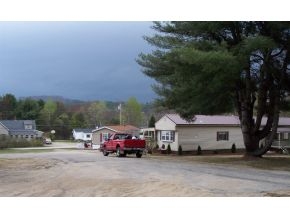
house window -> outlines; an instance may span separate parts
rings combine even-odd
[[[86,138],[90,138],[90,134],[88,134],[87,133]]]
[[[104,141],[108,140],[109,136],[109,133],[102,133],[102,141]]]
[[[228,141],[229,139],[229,132],[228,131],[224,131],[222,132],[217,132],[217,141]]]
[[[285,140],[289,140],[289,137],[290,133],[286,132],[278,132],[277,134],[276,132],[275,138],[276,140],[281,141]]]
[[[290,140],[289,135],[290,137],[290,133],[284,133],[284,139],[286,140]]]
[[[170,141],[174,142],[175,140],[175,132],[173,131],[161,131],[160,140],[163,141]]]
[[[34,138],[34,135],[31,135],[31,138]]]
[[[25,135],[25,138],[29,138],[29,135]]]
[[[25,127],[26,130],[31,130],[32,129],[32,125],[26,124]]]

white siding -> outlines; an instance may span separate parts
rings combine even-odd
[[[170,144],[171,150],[176,151],[178,150],[178,133],[174,131],[173,131],[175,135],[175,137],[174,141],[164,141],[162,140],[160,135],[162,130],[158,130],[160,131],[157,131],[157,143],[160,149],[161,147],[164,143],[166,150],[169,143]]]
[[[177,125],[166,116],[163,116],[160,120],[155,123],[155,129],[158,130],[168,130],[175,131],[175,126]]]
[[[183,151],[197,150],[197,147],[200,146],[202,150],[231,149],[232,144],[236,144],[236,148],[244,148],[242,135],[240,127],[228,127],[206,126],[202,127],[198,126],[192,126],[188,127],[177,127],[177,131],[179,136],[178,144],[182,146]],[[228,132],[229,136],[228,140],[217,141],[217,132]]]
[[[170,141],[162,141],[161,138],[161,131],[175,131],[175,128],[176,128],[176,124],[166,116],[163,116],[160,120],[155,123],[155,127],[157,134],[157,143],[160,149],[163,144],[165,145],[165,147],[166,149],[169,143],[172,151],[177,151],[178,147],[178,136],[175,132],[175,138],[174,142]]]
[[[81,132],[75,132],[74,130],[73,134],[74,140],[83,140],[83,133]]]
[[[6,129],[0,124],[0,135],[8,135],[8,130]]]

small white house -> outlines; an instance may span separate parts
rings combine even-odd
[[[204,150],[230,149],[234,143],[237,148],[244,148],[243,139],[241,131],[239,118],[236,116],[228,116],[216,115],[212,116],[196,115],[194,121],[188,122],[176,114],[167,114],[155,123],[157,143],[160,149],[163,144],[166,149],[169,143],[172,151],[177,151],[180,144],[183,151],[196,151],[199,145],[203,151]],[[284,139],[284,145],[288,143],[289,145],[290,131],[290,118],[281,117],[279,120],[279,125],[277,139]],[[277,145],[277,141],[275,141],[273,145]]]
[[[86,129],[76,128],[78,129],[73,129],[72,133],[73,135],[74,140],[76,141],[80,140],[78,141],[91,141],[92,139],[92,129]]]

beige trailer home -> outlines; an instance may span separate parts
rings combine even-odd
[[[233,144],[239,149],[244,147],[239,118],[235,116],[213,115],[215,116],[196,115],[194,120],[192,122],[188,122],[176,114],[165,114],[160,120],[155,123],[157,143],[159,148],[164,144],[166,149],[169,143],[172,151],[178,151],[178,146],[181,145],[183,151],[196,151],[199,145],[202,150],[208,150],[231,149]],[[283,139],[283,143],[285,144],[289,143],[290,129],[290,118],[281,117],[279,121],[278,136],[280,140]],[[273,145],[279,144],[276,140]]]

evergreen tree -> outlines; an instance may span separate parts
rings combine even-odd
[[[154,127],[155,127],[155,123],[156,121],[154,116],[152,115],[150,118],[148,126],[149,128]]]
[[[2,97],[0,97],[0,119],[7,120],[15,119],[16,117],[16,113],[17,101],[14,95],[10,94],[7,94]]]
[[[158,101],[160,105],[173,109],[188,120],[194,119],[194,114],[216,114],[236,111],[239,115],[246,153],[255,156],[261,156],[269,150],[277,129],[281,105],[290,90],[290,75],[289,71],[290,53],[290,22],[155,22],[153,28],[160,33],[152,37],[145,37],[146,41],[158,48],[150,54],[140,54],[137,61],[143,68],[143,72],[157,81],[158,85],[154,86],[154,90],[160,97]],[[261,139],[266,139],[266,146],[259,148],[259,143]],[[263,116],[266,120],[266,125],[260,126]]]

